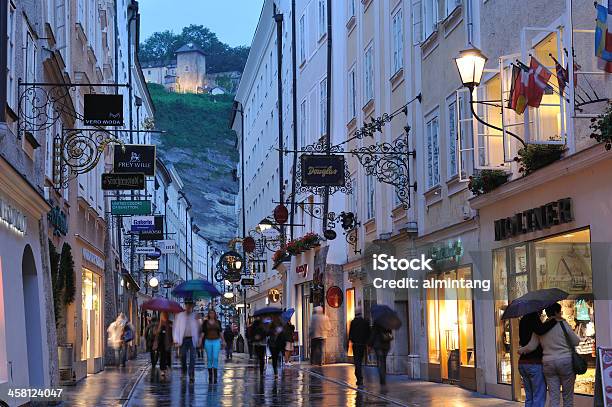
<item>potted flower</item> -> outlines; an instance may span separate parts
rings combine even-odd
[[[607,108],[602,115],[596,118],[592,118],[590,127],[593,133],[589,136],[594,139],[598,142],[603,142],[606,150],[612,149],[612,103],[610,103]]]
[[[513,159],[519,163],[519,172],[523,173],[523,175],[527,175],[560,159],[565,150],[565,146],[561,145],[537,144],[530,144],[525,147],[520,149],[518,152],[518,156]]]
[[[276,264],[280,263],[286,260],[288,256],[288,254],[284,247],[280,249],[276,250],[272,257],[273,263]]]
[[[468,189],[476,196],[487,193],[506,183],[510,174],[502,170],[494,170],[487,169],[476,172],[474,176],[471,176],[468,185]]]
[[[311,232],[305,235],[300,239],[305,247],[308,249],[310,249],[319,245],[321,240],[319,235],[315,233]]]

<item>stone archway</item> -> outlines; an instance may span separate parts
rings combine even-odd
[[[37,270],[32,249],[30,245],[25,246],[22,259],[22,280],[24,304],[24,312],[26,332],[27,355],[29,378],[29,385],[32,387],[44,387],[44,379],[42,361],[43,361],[42,346],[41,314],[39,288]]]

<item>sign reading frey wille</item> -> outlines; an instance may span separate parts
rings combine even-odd
[[[342,155],[326,154],[304,154],[300,157],[301,171],[301,183],[303,187],[308,187],[325,186],[336,187],[345,185],[345,159]]]
[[[111,200],[111,215],[122,215],[126,216],[133,215],[150,215],[152,211],[151,200]]]
[[[145,190],[145,175],[141,173],[139,174],[131,173],[119,174],[104,173],[102,176],[102,190]]]
[[[107,94],[84,94],[84,124],[88,126],[124,126],[123,109],[123,95]]]
[[[137,145],[131,144],[123,146],[126,148],[119,146],[114,146],[114,164],[113,168],[115,173],[144,173],[145,176],[155,176],[156,145]]]

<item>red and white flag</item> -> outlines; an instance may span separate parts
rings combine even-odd
[[[529,72],[529,78],[526,92],[527,100],[527,104],[532,107],[537,108],[540,106],[544,93],[548,86],[548,83],[553,73],[543,65],[535,58],[531,57]]]

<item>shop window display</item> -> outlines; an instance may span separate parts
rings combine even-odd
[[[577,376],[575,390],[577,394],[592,395],[594,390],[595,360],[595,333],[592,272],[591,265],[590,232],[586,229],[535,241],[520,245],[498,249],[493,252],[493,271],[496,290],[495,294],[498,382],[512,384],[513,375],[516,383],[520,383],[515,355],[518,344],[518,325],[516,320],[501,321],[500,317],[509,301],[532,290],[548,288],[559,288],[569,293],[568,299],[561,302],[563,316],[581,340],[576,349],[588,362],[589,369],[586,374]]]

